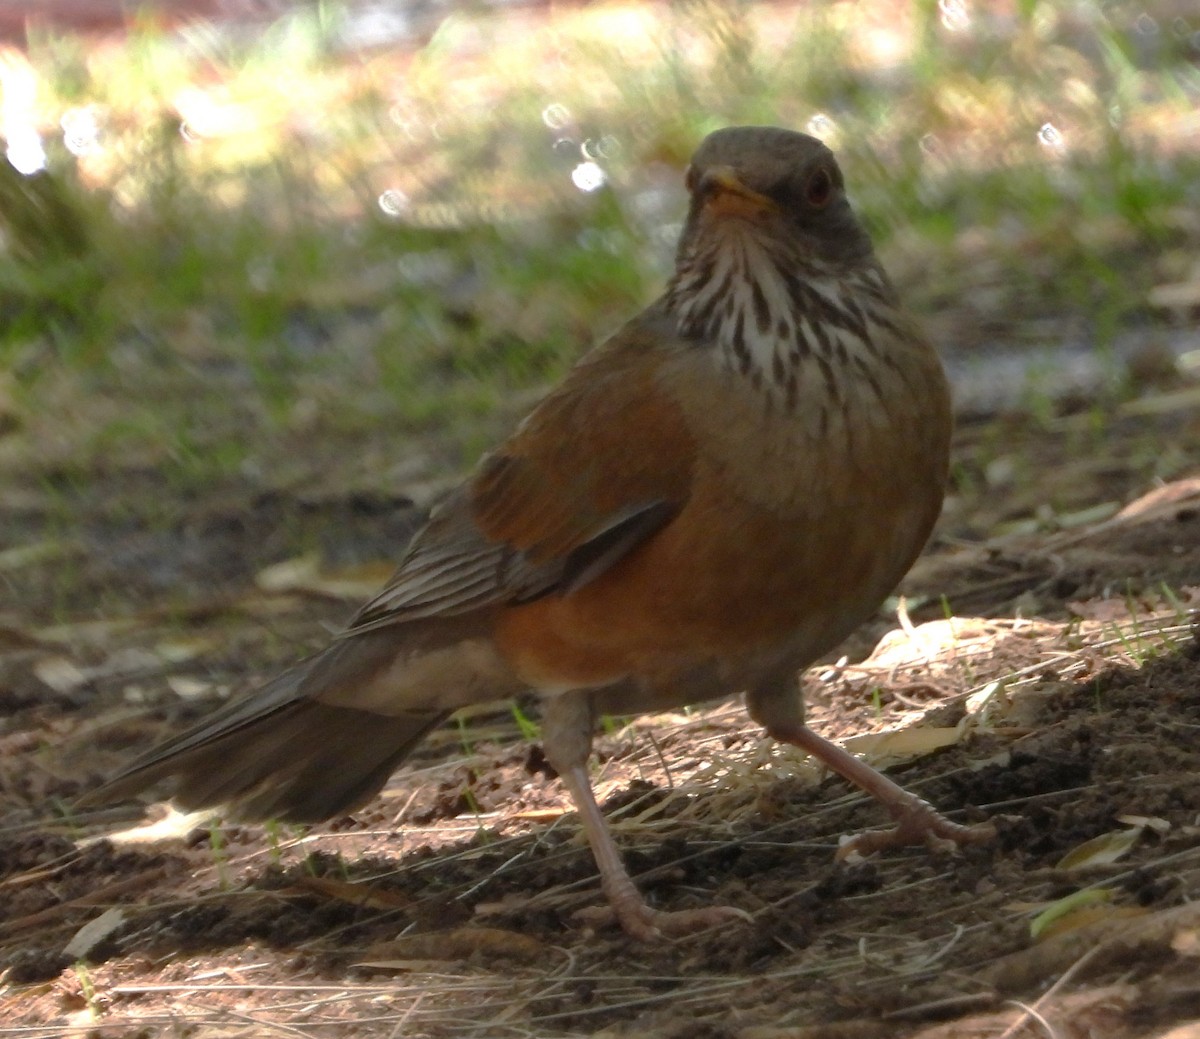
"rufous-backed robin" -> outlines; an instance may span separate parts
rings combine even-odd
[[[649,907],[632,882],[594,798],[587,770],[595,716],[667,709],[745,690],[749,714],[775,738],[802,748],[883,802],[897,825],[856,837],[859,852],[905,842],[963,842],[987,838],[989,827],[962,827],[805,726],[797,672],[837,645],[880,605],[918,555],[940,511],[947,475],[952,411],[943,369],[931,344],[902,308],[847,200],[841,171],[829,149],[813,137],[776,128],[740,127],[715,131],[700,145],[686,174],[691,203],[666,293],[584,357],[466,482],[437,506],[408,547],[393,578],[329,647],[137,760],[89,799],[126,797],[162,777],[174,777],[173,799],[187,809],[227,804],[240,819],[310,822],[344,813],[372,797],[421,737],[458,707],[534,690],[542,697],[544,751],[574,800],[616,918],[636,938],[691,930],[727,916],[719,907],[666,913]]]

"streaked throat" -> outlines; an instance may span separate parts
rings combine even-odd
[[[879,365],[878,331],[891,325],[896,306],[895,295],[880,268],[872,262],[852,272],[827,270],[795,256],[789,243],[777,243],[749,225],[730,224],[696,244],[691,256],[682,259],[665,299],[682,337],[713,345],[722,367],[751,383],[773,403],[795,411],[810,380],[818,380],[835,402],[844,399],[849,377],[876,383],[871,374]]]

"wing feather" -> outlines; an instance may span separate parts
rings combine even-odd
[[[453,615],[532,600],[547,594],[571,594],[605,572],[672,520],[689,496],[694,445],[680,407],[658,386],[664,331],[651,310],[578,364],[558,390],[548,396],[499,450],[485,458],[470,481],[440,504],[414,539],[389,584],[360,611],[344,634],[350,635],[410,620]]]

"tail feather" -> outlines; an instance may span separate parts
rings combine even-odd
[[[451,712],[433,705],[389,714],[321,702],[320,696],[339,685],[365,682],[394,656],[383,639],[369,637],[339,644],[284,673],[248,697],[231,702],[189,730],[142,755],[113,778],[81,799],[82,805],[125,799],[164,779],[173,778],[172,800],[187,810],[229,805],[231,816],[249,821],[275,820],[313,823],[348,811],[366,802],[383,787],[392,771],[430,729],[442,722]]]
[[[228,803],[235,817],[249,821],[272,819],[290,822],[315,822],[349,811],[365,803],[382,788],[394,769],[429,730],[444,720],[448,712],[412,713],[391,717],[303,700],[259,723],[244,728],[168,764],[178,778],[172,798],[183,808],[192,809]]]

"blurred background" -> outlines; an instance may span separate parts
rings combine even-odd
[[[477,458],[588,345],[656,295],[667,276],[684,205],[681,171],[704,133],[730,123],[774,123],[815,133],[840,153],[852,194],[908,304],[922,316],[954,375],[963,429],[947,523],[965,537],[1092,518],[1193,464],[1193,382],[1200,359],[1200,12],[1183,0],[680,3],[415,2],[287,4],[268,0],[184,0],[136,5],[98,0],[0,1],[0,131],[7,157],[0,172],[0,613],[43,619],[123,610],[146,595],[212,585],[313,547],[336,563],[395,557],[398,501],[427,499]],[[1056,444],[1054,456],[1017,446],[1026,435]]]
[[[677,1036],[908,1035],[918,1015],[975,1014],[989,993],[1065,1034],[1150,1035],[1150,1017],[1195,1016],[1194,917],[1132,919],[1153,906],[1196,905],[1197,682],[1193,649],[1200,576],[1200,10],[1195,0],[570,3],[437,0],[298,4],[271,0],[0,0],[0,925],[0,1018],[37,1035],[178,1033],[182,1016],[249,1033],[332,1034],[335,1019],[396,1034]],[[731,123],[774,123],[819,135],[839,153],[851,195],[903,297],[937,343],[953,380],[958,416],[949,495],[930,546],[901,591],[804,683],[815,727],[863,754],[913,756],[903,780],[937,803],[1028,817],[991,851],[937,862],[923,851],[842,869],[832,862],[838,835],[863,828],[858,803],[809,786],[809,766],[772,748],[735,703],[601,727],[596,786],[638,873],[686,897],[755,908],[755,929],[721,928],[701,945],[641,947],[564,922],[596,897],[593,864],[539,753],[530,705],[473,708],[433,734],[372,807],[309,833],[171,820],[189,835],[170,849],[75,841],[141,818],[134,804],[80,813],[74,798],[153,742],[320,646],[387,577],[424,508],[497,442],[581,353],[662,291],[684,211],[683,167],[705,133]],[[1098,943],[1069,941],[1060,967],[1029,942],[1029,917],[1058,924],[1063,903],[1108,917],[1120,939],[1086,968],[1107,972],[1090,1018],[1074,992]],[[973,1018],[938,1034],[1028,1034]],[[1118,840],[1116,872],[1073,875]],[[1011,992],[1000,985],[1019,949],[1035,953]],[[410,925],[429,946],[387,945]],[[1129,1029],[1110,1025],[1127,1000]]]

